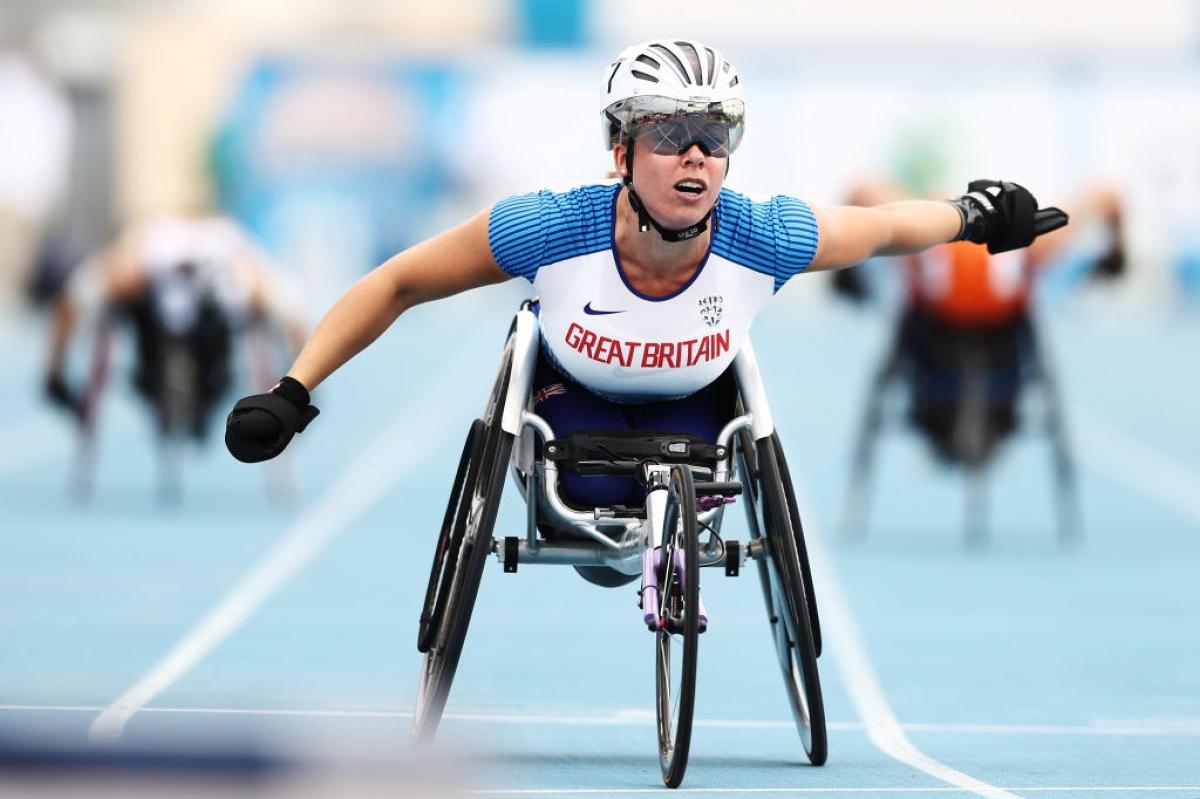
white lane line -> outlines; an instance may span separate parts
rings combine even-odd
[[[1045,736],[1182,737],[1200,737],[1200,721],[1131,720],[1124,722],[1099,722],[1089,725],[986,724],[978,723],[903,723],[904,732],[950,734]],[[453,721],[510,726],[566,727],[571,726],[649,727],[655,724],[654,716],[638,712],[619,711],[611,715],[572,716],[519,714],[446,713],[445,718]],[[141,713],[315,718],[411,719],[411,711],[399,710],[309,709],[169,707],[142,707]],[[794,728],[794,721],[789,719],[695,719],[693,726],[708,728],[773,730]],[[36,705],[0,704],[0,712],[94,713],[107,709],[98,705]],[[849,732],[865,731],[865,725],[859,722],[828,722],[827,729]]]
[[[792,476],[800,514],[805,526],[807,548],[814,577],[814,585],[819,587],[819,612],[822,630],[834,651],[836,664],[852,701],[872,743],[883,752],[898,761],[958,788],[991,799],[1013,799],[1018,795],[973,777],[923,754],[908,739],[902,726],[892,711],[870,661],[865,644],[855,622],[849,601],[841,586],[824,543],[824,535],[807,495],[804,482],[793,468]]]
[[[1155,449],[1101,417],[1083,407],[1071,408],[1072,421],[1081,433],[1080,455],[1088,465],[1174,509],[1196,523],[1200,523],[1200,477],[1194,469]]]
[[[951,787],[900,787],[747,787],[725,788],[641,788],[619,789],[603,788],[551,789],[483,789],[465,790],[465,794],[500,796],[592,795],[652,795],[675,796],[682,794],[802,794],[811,795],[882,794],[967,793],[966,789]],[[1079,794],[1102,793],[1169,793],[1190,792],[1200,790],[1200,786],[1039,786],[1006,789],[1026,793],[1060,793]]]
[[[310,563],[332,541],[385,494],[400,479],[421,463],[449,433],[444,412],[429,413],[431,408],[444,410],[447,397],[456,396],[463,381],[462,358],[399,411],[397,420],[371,443],[341,474],[334,484],[290,528],[263,559],[203,618],[147,674],[98,715],[90,727],[89,738],[96,743],[118,741],[129,718],[209,654],[253,614],[264,601]]]

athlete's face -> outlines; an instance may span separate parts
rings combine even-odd
[[[663,154],[655,153],[649,139],[639,138],[634,141],[634,188],[652,217],[670,230],[688,227],[700,221],[715,203],[727,170],[728,158],[707,155],[698,144],[693,144],[681,153]],[[620,143],[613,149],[617,171],[623,176],[626,170],[625,159],[627,143]]]

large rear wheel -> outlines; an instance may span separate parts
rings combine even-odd
[[[413,731],[417,740],[428,741],[436,734],[459,662],[486,561],[493,546],[492,533],[500,503],[514,436],[502,430],[500,414],[511,371],[512,341],[510,337],[483,416],[472,424],[458,467],[438,541],[418,631],[418,648],[424,655],[414,710]]]
[[[815,604],[811,597],[811,576],[806,579],[807,559],[796,543],[801,540],[793,491],[785,482],[786,466],[779,457],[781,450],[775,435],[753,442],[744,435],[739,437],[739,469],[743,483],[751,538],[763,544],[763,556],[757,559],[758,571],[776,652],[798,732],[809,761],[814,765],[822,765],[827,759],[827,734],[818,672],[815,617]]]

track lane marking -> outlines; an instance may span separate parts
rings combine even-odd
[[[1200,720],[1181,720],[1131,719],[1124,723],[1108,721],[1087,725],[1000,724],[937,722],[902,723],[905,732],[940,734],[1012,735],[1035,736],[1200,737]],[[448,712],[444,716],[447,720],[505,726],[582,726],[651,727],[655,722],[653,716],[637,711],[619,711],[610,715],[561,716],[555,715]],[[312,718],[410,719],[413,714],[408,710],[240,708],[205,707],[160,707],[142,707],[141,713]],[[794,728],[794,721],[789,719],[695,719],[694,726],[707,728],[772,730]],[[93,713],[105,710],[104,705],[42,705],[0,704],[0,712]],[[828,722],[827,729],[848,732],[865,731],[865,725],[860,722]]]
[[[805,483],[793,468],[792,480],[801,519],[805,521],[807,548],[816,586],[821,586],[819,605],[822,628],[835,653],[835,662],[847,691],[873,745],[892,758],[957,788],[990,799],[1017,799],[1018,795],[968,775],[920,752],[908,739],[902,726],[891,709],[878,678],[874,671],[864,642],[825,545],[823,532],[807,495]]]
[[[676,796],[682,794],[802,794],[809,795],[832,794],[836,795],[857,794],[921,794],[925,793],[948,794],[969,793],[965,789],[950,787],[898,787],[760,787],[716,788],[643,788],[617,789],[595,788],[563,789],[470,789],[463,792],[472,795],[515,796],[576,795],[651,795]],[[1014,787],[1007,790],[1025,793],[1145,793],[1190,792],[1200,790],[1200,786],[1067,786],[1055,787],[1040,786],[1036,787]]]
[[[264,558],[223,597],[220,602],[181,638],[172,650],[131,687],[98,715],[89,728],[89,740],[98,743],[118,742],[129,719],[214,650],[282,586],[300,572],[359,517],[375,504],[393,485],[427,457],[450,432],[449,425],[432,423],[427,408],[444,408],[447,397],[458,395],[467,358],[459,358],[397,414],[397,419],[368,445],[299,519],[294,522]],[[447,418],[442,412],[436,418]]]
[[[1200,476],[1194,469],[1147,444],[1139,438],[1084,407],[1074,407],[1070,412],[1076,426],[1082,435],[1081,457],[1089,466],[1177,511],[1192,521],[1200,524]]]

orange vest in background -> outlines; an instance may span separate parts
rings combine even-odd
[[[938,246],[915,256],[908,269],[910,302],[923,308],[941,321],[975,327],[995,325],[1011,320],[1026,310],[1030,301],[1031,275],[1024,252],[1019,251],[990,255],[985,246],[968,242],[956,242]]]

